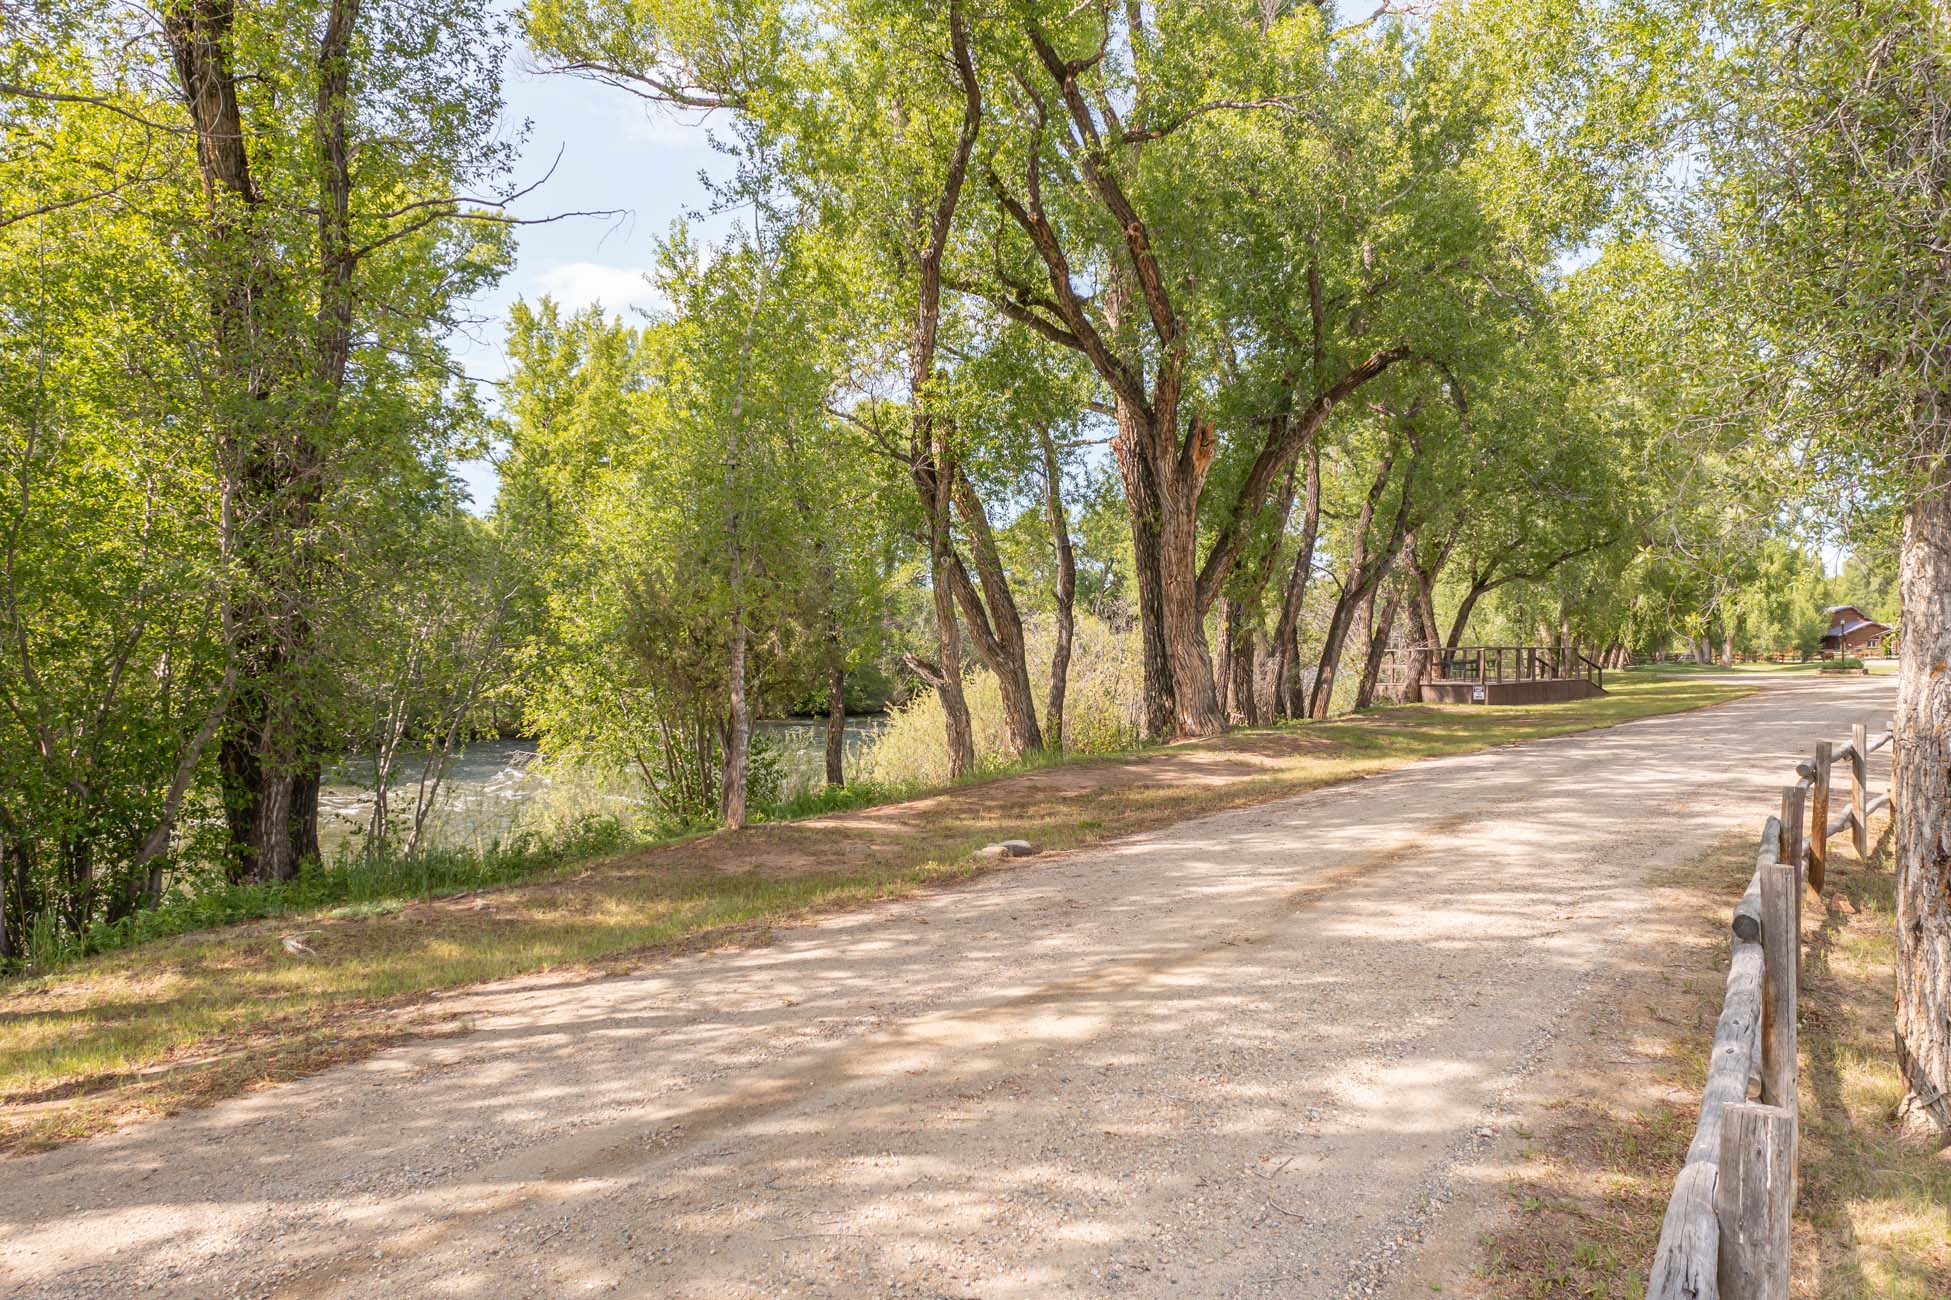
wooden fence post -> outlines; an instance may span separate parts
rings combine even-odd
[[[1852,728],[1851,787],[1851,807],[1853,822],[1853,846],[1859,862],[1868,857],[1867,818],[1865,807],[1867,799],[1867,727],[1863,724],[1857,724]]]
[[[1783,788],[1781,802],[1779,855],[1777,860],[1788,864],[1796,869],[1799,883],[1803,868],[1804,834],[1804,791],[1800,783]]]
[[[1789,1300],[1789,1270],[1793,1113],[1781,1107],[1744,1102],[1728,1104],[1724,1111],[1714,1204],[1719,1227],[1718,1283],[1721,1300]]]
[[[1765,956],[1762,1031],[1762,1102],[1794,1111],[1797,1103],[1798,950],[1800,946],[1796,903],[1801,889],[1797,871],[1785,862],[1760,866],[1761,938]]]
[[[1832,742],[1824,740],[1816,744],[1814,786],[1812,791],[1809,842],[1810,857],[1808,879],[1809,886],[1820,894],[1824,886],[1826,871],[1827,835],[1832,764]]]

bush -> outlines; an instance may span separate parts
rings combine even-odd
[[[1064,750],[1084,754],[1114,752],[1135,747],[1142,739],[1142,671],[1138,632],[1117,632],[1101,620],[1080,615],[1076,629],[1066,695]],[[899,788],[942,785],[948,781],[945,721],[938,698],[931,689],[890,711],[888,722],[862,755],[861,775],[868,783]],[[994,769],[1012,761],[999,686],[994,675],[979,666],[965,681],[978,769]],[[1028,629],[1030,669],[1040,717],[1046,707],[1050,657],[1054,639],[1054,621],[1046,616],[1031,620]]]

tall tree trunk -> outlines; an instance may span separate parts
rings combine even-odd
[[[1222,709],[1228,720],[1256,727],[1261,723],[1257,631],[1267,586],[1274,572],[1279,551],[1295,504],[1298,461],[1290,463],[1278,493],[1269,529],[1250,546],[1243,543],[1234,548],[1237,557],[1230,588],[1217,602],[1221,641],[1218,681]]]
[[[1906,514],[1900,569],[1903,620],[1892,798],[1895,836],[1896,954],[1895,1056],[1906,1087],[1898,1112],[1906,1130],[1936,1145],[1951,1143],[1951,487],[1938,485],[1917,496]]]
[[[844,695],[847,676],[845,668],[835,661],[828,668],[828,710],[825,731],[825,779],[828,786],[839,787],[844,785],[844,745],[846,716]]]
[[[1256,689],[1258,672],[1256,638],[1253,630],[1239,614],[1239,607],[1236,603],[1225,632],[1226,639],[1233,645],[1230,660],[1230,695],[1239,718],[1246,726],[1259,726],[1261,721]]]
[[[1147,740],[1163,740],[1172,734],[1175,712],[1172,672],[1165,636],[1159,529],[1159,506],[1153,471],[1139,444],[1138,414],[1121,398],[1115,404],[1119,432],[1112,445],[1126,492],[1136,580],[1141,641],[1141,720]]]
[[[1199,556],[1198,496],[1212,449],[1194,453],[1194,464],[1173,463],[1167,478],[1169,489],[1162,495],[1159,536],[1162,579],[1161,599],[1167,655],[1172,675],[1176,733],[1181,738],[1211,736],[1224,731],[1225,721],[1220,708],[1198,586]],[[1201,445],[1213,436],[1202,421],[1190,440]],[[1160,429],[1169,445],[1177,445],[1169,429]]]
[[[1233,689],[1233,670],[1237,625],[1239,621],[1237,604],[1230,595],[1220,595],[1216,605],[1216,614],[1220,630],[1219,642],[1214,673],[1220,710],[1230,723],[1236,719],[1239,712],[1235,703]]]
[[[1306,449],[1302,529],[1285,589],[1273,639],[1275,709],[1277,716],[1288,720],[1304,716],[1304,692],[1299,676],[1298,622],[1311,573],[1320,520],[1321,483],[1318,444],[1311,438]]]
[[[1412,432],[1410,439],[1411,456],[1403,477],[1401,493],[1386,543],[1380,549],[1370,544],[1369,533],[1377,506],[1387,487],[1396,457],[1393,449],[1383,457],[1354,526],[1349,569],[1331,618],[1309,704],[1309,716],[1324,720],[1329,714],[1334,686],[1346,639],[1358,607],[1372,598],[1374,590],[1388,572],[1408,532],[1412,485],[1419,455],[1418,444]]]
[[[1020,757],[1044,747],[1029,675],[1025,632],[983,503],[966,476],[957,468],[954,481],[955,502],[966,528],[980,586],[980,592],[957,561],[953,571],[957,598],[980,656],[998,680],[1012,749]]]
[[[1400,589],[1392,587],[1379,614],[1372,616],[1370,634],[1363,673],[1359,683],[1355,706],[1358,710],[1370,707],[1373,703],[1378,687],[1381,667],[1387,650],[1401,601]],[[1370,604],[1373,609],[1374,599],[1372,595]]]
[[[931,680],[944,712],[949,778],[960,778],[973,770],[975,762],[972,726],[964,691],[960,641],[951,568],[955,563],[948,530],[949,499],[946,475],[938,471],[931,474],[931,503],[929,527],[931,585],[937,633],[937,660]]]
[[[1045,503],[1051,529],[1056,571],[1055,604],[1055,632],[1044,726],[1044,741],[1052,750],[1062,751],[1064,744],[1064,725],[1068,672],[1074,637],[1074,613],[1076,582],[1075,558],[1068,529],[1067,513],[1062,496],[1060,470],[1054,444],[1047,427],[1038,430],[1045,469]]]
[[[742,828],[747,822],[747,785],[751,721],[746,692],[747,631],[742,613],[735,611],[728,660],[728,707],[723,729],[720,819],[728,829]]]
[[[948,765],[951,779],[965,775],[974,767],[973,735],[963,687],[959,635],[950,567],[953,559],[950,525],[955,468],[944,421],[935,411],[933,394],[940,322],[941,264],[982,120],[981,90],[968,44],[966,22],[959,0],[950,0],[947,13],[952,59],[963,96],[962,119],[940,191],[932,207],[916,211],[924,238],[917,261],[917,299],[909,349],[910,462],[927,514],[938,659],[932,679],[945,715]]]
[[[344,379],[351,335],[353,254],[348,219],[351,180],[346,130],[349,53],[359,8],[357,0],[332,0],[318,51],[319,88],[313,110],[320,165],[315,319],[302,326],[306,292],[290,283],[298,271],[280,260],[260,226],[265,205],[256,184],[231,56],[233,9],[221,0],[189,0],[165,8],[160,24],[190,117],[206,203],[205,294],[213,328],[213,371],[224,389],[216,405],[225,552],[242,576],[235,598],[226,602],[225,635],[240,673],[219,741],[219,767],[233,879],[289,880],[301,862],[317,856],[317,743],[301,667],[312,649],[307,590],[312,574],[304,545],[326,474],[322,451]],[[296,389],[298,403],[274,400]]]
[[[1429,673],[1432,659],[1441,641],[1434,606],[1434,592],[1438,570],[1435,564],[1425,565],[1419,560],[1420,550],[1416,536],[1412,533],[1405,544],[1408,591],[1406,595],[1411,612],[1410,649],[1403,672],[1402,702],[1413,703],[1420,699],[1420,684]]]

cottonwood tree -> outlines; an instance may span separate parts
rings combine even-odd
[[[311,0],[295,5],[168,0],[147,7],[69,6],[64,14],[86,37],[87,87],[70,98],[118,131],[138,123],[150,151],[139,158],[120,147],[104,162],[96,204],[125,194],[167,157],[171,178],[194,179],[194,198],[145,206],[176,246],[205,317],[194,376],[215,441],[225,580],[223,636],[237,671],[219,735],[219,766],[236,874],[281,879],[317,853],[317,799],[332,687],[318,656],[332,587],[342,567],[346,490],[440,418],[399,423],[403,381],[436,400],[446,367],[439,336],[453,327],[456,305],[499,275],[506,253],[480,226],[511,219],[497,214],[517,141],[493,130],[500,103],[501,25],[472,0]],[[0,87],[0,96],[43,103],[55,90],[35,79]]]
[[[1711,167],[1689,206],[1687,234],[1709,320],[1741,342],[1739,378],[1750,386],[1789,484],[1821,491],[1848,516],[1901,515],[1902,645],[1893,792],[1897,893],[1896,1056],[1904,1081],[1901,1122],[1939,1144],[1951,1139],[1951,672],[1951,325],[1951,121],[1951,13],[1940,0],[1906,0],[1842,7],[1750,0],[1711,7],[1717,41],[1702,74],[1694,145]]]
[[[197,305],[179,259],[131,194],[106,196],[100,191],[131,179],[146,201],[168,204],[168,179],[154,158],[138,176],[136,160],[155,140],[149,128],[82,104],[0,99],[8,150],[0,162],[0,461],[0,958],[21,956],[35,924],[71,931],[118,920],[164,891],[184,812],[200,805],[198,784],[234,677],[218,628],[224,589],[212,455],[197,418],[197,389],[188,364],[202,335]],[[82,95],[93,91],[78,53],[57,79],[61,50],[39,51],[36,82]],[[96,170],[105,157],[128,169]]]
[[[1217,6],[1150,10],[1098,4],[1015,9],[979,29],[978,59],[997,66],[985,178],[1006,219],[989,293],[1001,309],[1090,360],[1118,422],[1117,450],[1132,521],[1152,725],[1204,735],[1222,723],[1204,621],[1224,594],[1222,660],[1240,663],[1238,608],[1256,609],[1272,571],[1266,547],[1283,532],[1330,419],[1386,374],[1409,365],[1486,380],[1549,259],[1584,236],[1600,206],[1580,150],[1536,138],[1529,88],[1559,78],[1577,43],[1577,25],[1491,5],[1421,23],[1371,22],[1333,28],[1320,10]],[[1565,187],[1556,202],[1523,202],[1526,183],[1550,176]],[[1291,659],[1292,602],[1285,602],[1274,654]],[[1306,565],[1291,570],[1286,592],[1303,594]]]

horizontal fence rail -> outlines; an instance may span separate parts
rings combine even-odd
[[[1534,645],[1431,646],[1413,645],[1383,650],[1382,677],[1398,683],[1414,672],[1419,681],[1497,683],[1539,681],[1584,680],[1603,687],[1604,666],[1582,653],[1564,646]]]
[[[1893,730],[1871,739],[1859,724],[1847,742],[1818,741],[1812,758],[1796,766],[1797,781],[1782,790],[1780,814],[1768,817],[1760,835],[1754,874],[1732,913],[1730,962],[1697,1125],[1665,1214],[1646,1293],[1647,1300],[1788,1300],[1789,1247],[1799,1142],[1797,1044],[1803,889],[1822,890],[1828,839],[1848,828],[1859,859],[1868,855],[1867,819],[1890,805],[1889,794],[1867,794],[1867,757],[1893,742]],[[1837,765],[1848,770],[1848,807],[1832,820],[1828,812]]]

